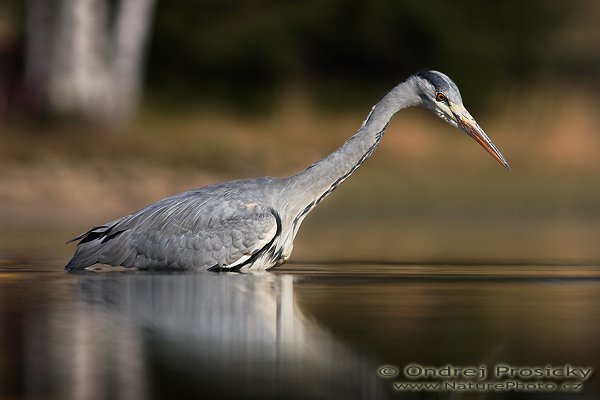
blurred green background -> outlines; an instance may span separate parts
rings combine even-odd
[[[333,150],[355,131],[379,97],[410,74],[426,67],[443,71],[457,82],[466,105],[510,162],[514,170],[508,174],[475,144],[423,110],[404,110],[394,119],[379,149],[368,163],[308,218],[298,238],[293,259],[344,259],[421,260],[442,259],[589,262],[600,260],[600,188],[597,181],[600,170],[600,46],[600,3],[589,0],[520,2],[348,0],[268,1],[144,1],[145,10],[127,8],[128,0],[65,1],[61,2],[6,0],[0,5],[0,253],[25,257],[54,257],[62,262],[73,249],[60,243],[90,226],[112,219],[173,193],[220,180],[265,175],[283,176],[296,172]]]

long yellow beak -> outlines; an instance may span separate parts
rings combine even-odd
[[[508,170],[510,171],[511,169],[507,161],[484,131],[477,123],[464,106],[450,103],[449,106],[459,126],[463,130],[476,141],[493,157],[499,162]]]

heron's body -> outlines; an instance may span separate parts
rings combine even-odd
[[[463,107],[458,90],[447,76],[435,71],[427,71],[413,76],[393,89],[376,104],[358,132],[335,151],[298,174],[285,178],[264,178],[240,180],[207,186],[167,198],[129,215],[92,229],[76,238],[79,242],[76,252],[66,267],[67,271],[81,269],[97,263],[126,267],[174,269],[192,268],[235,271],[246,270],[264,270],[284,263],[292,253],[293,241],[304,218],[313,208],[356,170],[377,147],[392,116],[402,108],[417,105],[426,106],[455,126],[459,126],[476,139],[497,159],[509,166],[486,136],[469,129],[480,129]],[[427,103],[427,91],[432,91],[436,97],[443,93],[449,109],[436,108]]]

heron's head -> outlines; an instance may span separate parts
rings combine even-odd
[[[484,149],[509,170],[510,167],[508,163],[490,139],[463,105],[461,96],[459,90],[454,82],[446,75],[437,71],[422,71],[412,76],[422,105],[447,122],[463,131],[477,141]]]

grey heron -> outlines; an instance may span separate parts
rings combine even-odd
[[[97,263],[143,269],[206,269],[214,271],[245,271],[264,270],[284,264],[292,253],[294,239],[302,222],[309,212],[351,175],[369,157],[379,144],[390,120],[399,110],[412,106],[422,106],[455,127],[459,128],[474,139],[506,169],[511,170],[507,161],[463,105],[459,89],[448,76],[438,71],[422,71],[413,75],[389,91],[373,108],[357,132],[335,151],[295,175],[284,178],[267,177],[239,180],[206,186],[166,198],[133,213],[110,222],[94,227],[71,241],[79,241],[74,255],[65,268],[69,271],[80,270]]]

